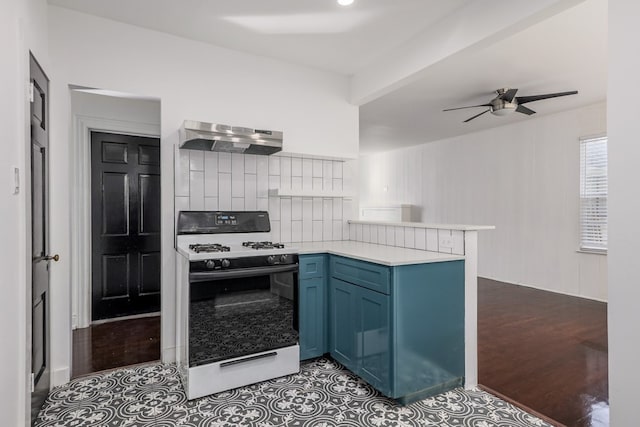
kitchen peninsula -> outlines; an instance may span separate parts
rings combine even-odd
[[[494,228],[490,226],[479,226],[361,221],[349,221],[349,241],[311,242],[294,243],[300,254],[300,334],[301,359],[307,359],[327,353],[386,395],[407,403],[463,385],[470,387],[477,385],[477,231]]]

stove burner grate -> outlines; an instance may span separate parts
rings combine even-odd
[[[190,244],[189,249],[196,253],[207,252],[230,252],[230,247],[219,244]]]
[[[281,243],[274,243],[269,241],[265,241],[257,242],[248,241],[242,243],[242,246],[257,250],[264,249],[282,249],[286,246],[285,245]]]

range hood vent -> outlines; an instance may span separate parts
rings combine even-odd
[[[283,133],[278,131],[262,130],[201,122],[185,120],[179,132],[180,139],[179,148],[184,149],[263,155],[268,155],[282,151]]]

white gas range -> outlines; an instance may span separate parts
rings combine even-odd
[[[179,283],[177,295],[177,360],[187,395],[190,399],[298,372],[299,368],[297,279],[298,281],[298,260],[297,249],[271,242],[268,212],[238,212],[184,211],[179,214],[177,230],[178,273]]]

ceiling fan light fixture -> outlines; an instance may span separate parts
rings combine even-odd
[[[353,4],[354,0],[337,0],[337,3],[342,6],[348,6],[352,4]]]

